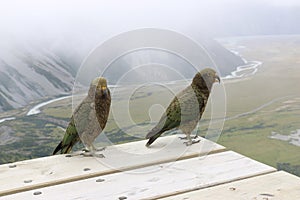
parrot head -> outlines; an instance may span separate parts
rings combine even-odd
[[[220,78],[217,74],[215,70],[210,68],[206,68],[197,73],[193,79],[193,83],[201,88],[204,87],[206,87],[210,90],[213,84],[216,82],[220,83]]]
[[[106,97],[108,93],[107,82],[107,80],[103,77],[99,77],[97,78],[92,81],[92,85],[95,86],[96,86],[96,90],[101,92],[102,95],[103,93],[103,97]]]
[[[216,82],[220,83],[220,78],[217,74],[215,70],[210,68],[205,68],[207,69],[204,69],[200,72],[202,76],[205,80],[206,82],[214,84],[212,83]]]

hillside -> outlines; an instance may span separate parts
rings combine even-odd
[[[98,41],[90,41],[86,43],[74,44],[56,43],[50,45],[44,42],[32,42],[0,41],[4,48],[0,49],[0,112],[23,107],[34,101],[42,99],[46,97],[51,98],[62,95],[70,94],[72,90],[77,71],[82,61],[89,53],[88,49],[92,49]],[[226,75],[232,71],[238,66],[243,64],[242,59],[238,56],[229,51],[223,47],[214,40],[207,38],[205,40],[205,46],[209,52],[213,57],[220,68],[222,75]],[[105,75],[109,80],[111,84],[115,84],[122,74],[135,66],[134,60],[122,59]],[[194,69],[190,69],[186,64],[177,60],[173,60],[173,57],[165,57],[160,52],[155,54],[144,51],[143,53],[159,62],[163,60],[167,60],[167,64],[175,69],[178,66],[182,72],[187,73],[187,78],[191,78],[195,72]],[[212,64],[207,58],[205,52],[202,52],[203,56],[203,67]],[[131,81],[136,82],[140,76],[132,76]],[[176,77],[172,76],[169,80],[176,80]],[[93,76],[97,76],[96,72],[91,72]],[[78,49],[78,45],[85,48]],[[133,57],[142,55],[130,55]],[[97,72],[99,76],[101,72]]]
[[[31,101],[35,101],[44,97],[57,96],[69,93],[72,89],[75,73],[76,75],[76,68],[70,65],[70,63],[61,56],[52,51],[45,48],[34,46],[11,45],[6,48],[0,50],[0,111],[3,111],[22,107],[28,105]]]

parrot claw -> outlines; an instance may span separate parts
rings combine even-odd
[[[186,136],[179,136],[179,139],[183,140],[187,140],[189,138]],[[196,135],[192,138],[195,139],[200,138],[198,137],[200,136]]]
[[[100,148],[95,148],[93,145],[91,148],[91,150],[90,150],[87,148],[82,149],[83,152],[89,152],[93,151],[98,152],[99,151],[103,151],[107,148],[106,147]]]
[[[101,148],[96,149],[98,148],[94,149],[98,152],[99,151],[103,151],[107,148],[105,147]]]
[[[196,135],[192,138],[195,139],[196,139],[200,137],[201,136]]]
[[[192,145],[192,142],[188,141],[187,142],[183,142],[183,145],[184,143],[187,147],[188,146]]]
[[[105,158],[104,154],[94,154],[95,157],[100,158]]]
[[[102,154],[98,154],[93,152],[85,152],[80,155],[83,155],[85,157],[95,157],[100,158],[104,158],[106,157]]]
[[[197,136],[196,138],[192,139],[192,144],[198,143],[202,140]]]
[[[183,143],[184,144],[186,144],[186,146],[191,146],[193,144],[198,143],[202,140],[195,138],[191,140]]]
[[[183,140],[187,140],[188,139],[187,136],[179,136],[179,139]]]
[[[79,155],[81,155],[85,157],[92,157],[93,155],[91,152],[87,151],[84,152]]]
[[[91,151],[85,148],[81,150],[84,152],[89,152]]]

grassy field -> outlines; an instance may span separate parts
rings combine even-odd
[[[268,138],[272,131],[284,134],[288,134],[300,128],[300,61],[299,57],[300,47],[300,36],[270,36],[268,37],[259,37],[239,38],[223,40],[223,44],[228,48],[236,49],[244,57],[248,60],[257,60],[263,62],[256,75],[238,82],[230,83],[226,83],[227,105],[227,115],[232,116],[249,111],[269,102],[274,101],[262,109],[249,115],[235,119],[226,121],[223,132],[218,142],[228,148],[238,152],[262,162],[276,167],[278,163],[289,163],[293,165],[300,165],[300,147],[293,145],[288,142]]]
[[[221,109],[214,110],[215,116],[223,117],[224,105],[226,105],[226,119],[221,136],[213,139],[228,148],[259,161],[275,167],[283,163],[287,163],[292,166],[300,166],[300,147],[293,145],[288,142],[270,138],[272,132],[283,134],[288,134],[300,128],[300,54],[300,36],[270,36],[266,37],[256,37],[228,38],[220,40],[225,47],[239,52],[246,60],[263,62],[256,75],[234,80],[225,80],[223,85],[215,85],[211,98]],[[143,139],[146,134],[159,119],[163,111],[176,93],[187,85],[186,80],[176,84],[160,85],[145,85],[137,87],[123,87],[111,89],[113,98],[111,114],[105,132],[106,139],[114,144]],[[18,160],[50,155],[63,136],[64,131],[72,111],[72,99],[66,99],[48,105],[42,108],[42,113],[35,116],[23,117],[26,108],[18,111],[16,120],[3,122],[1,125],[12,129],[10,136],[17,138],[14,142],[2,146],[6,151],[0,151],[0,162],[10,162]],[[210,138],[206,133],[211,115],[211,108],[209,104],[200,123],[199,131],[202,136]],[[102,145],[107,145],[107,142],[103,142],[103,135],[96,141]],[[0,117],[6,117],[13,113],[3,113]],[[75,105],[80,100],[74,100]],[[83,147],[77,145],[77,149]]]

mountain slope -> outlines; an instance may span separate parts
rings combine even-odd
[[[62,60],[59,56],[49,50],[37,47],[35,48],[21,48],[9,47],[4,50],[0,51],[0,112],[14,108],[18,108],[28,104],[30,102],[46,96],[55,96],[69,93],[72,89],[75,69],[67,63]]]
[[[71,41],[66,40],[61,43],[58,41],[52,43],[48,41],[37,41],[33,42],[23,41],[9,41],[1,40],[0,57],[0,111],[4,111],[22,107],[29,104],[32,101],[46,97],[70,94],[73,88],[76,74],[81,62],[98,41],[92,39],[87,42]],[[120,59],[112,65],[105,71],[104,76],[108,78],[110,84],[116,84],[124,74],[130,72],[129,76],[126,77],[130,82],[143,83],[147,80],[152,81],[171,81],[186,78],[192,78],[196,72],[194,67],[181,59],[168,53],[147,50],[134,53]],[[199,41],[203,44],[218,67],[222,76],[226,76],[238,66],[244,64],[242,59],[226,49],[216,41],[209,38],[203,38]],[[94,64],[98,74],[93,70],[85,70],[91,75],[82,77],[85,82],[84,84],[88,85],[91,79],[100,74],[102,69]],[[207,55],[205,51],[196,53],[201,56],[201,67],[213,66],[211,60]],[[150,63],[154,63],[163,64],[169,67],[168,69],[160,66],[151,66],[147,69],[143,68],[136,69],[134,68],[143,64],[143,58],[147,58]],[[191,55],[196,51],[192,49],[187,50]],[[170,67],[175,70],[170,74]],[[151,78],[150,74],[155,71],[155,73]],[[96,55],[97,60],[102,56]],[[174,71],[178,71],[180,75],[174,73]]]

